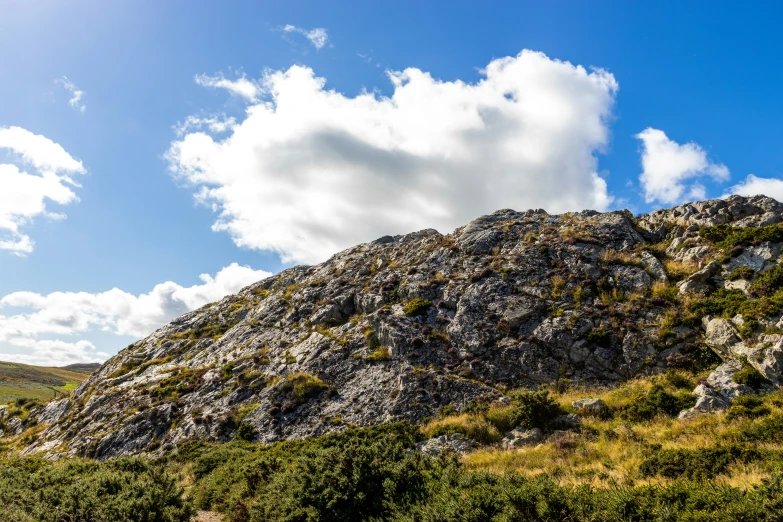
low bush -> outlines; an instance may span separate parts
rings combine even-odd
[[[277,388],[285,394],[288,399],[298,405],[303,403],[328,389],[328,385],[318,377],[307,373],[288,374],[277,384]]]
[[[367,355],[364,359],[367,361],[374,362],[387,361],[391,359],[391,353],[388,347],[379,347],[371,353]]]
[[[750,286],[749,289],[753,295],[760,296],[770,297],[783,287],[783,265],[778,264],[761,273]]]
[[[650,420],[659,415],[675,416],[682,410],[692,407],[695,403],[695,399],[691,396],[689,391],[684,391],[674,394],[668,392],[659,384],[655,384],[646,395],[638,398],[634,401],[624,407],[620,413],[620,417],[631,422],[637,422]]]
[[[727,470],[728,466],[736,462],[743,463],[749,463],[761,459],[763,454],[757,449],[745,444],[732,444],[732,445],[693,449],[679,449],[659,450],[652,456],[644,460],[640,465],[640,472],[645,476],[653,476],[658,475],[670,478],[678,478],[683,477],[695,480],[705,480],[714,478]]]
[[[733,400],[725,418],[730,421],[736,418],[744,417],[747,418],[756,418],[766,416],[771,413],[771,409],[764,404],[764,400],[760,397],[755,395],[742,395]]]
[[[409,317],[424,315],[427,311],[432,305],[430,301],[420,298],[415,298],[410,301],[406,303],[403,309],[405,315]]]
[[[742,279],[746,280],[750,280],[754,276],[755,272],[752,268],[745,266],[739,267],[732,271],[726,278],[730,281],[734,281]]]
[[[738,228],[723,224],[713,226],[700,228],[699,236],[705,239],[728,251],[733,248],[738,246],[743,247],[766,241],[775,242],[779,242],[783,241],[783,226],[777,224],[759,227],[752,227]]]
[[[749,364],[746,358],[742,357],[739,359],[742,361],[743,365],[742,369],[733,375],[733,379],[736,383],[746,385],[756,390],[761,388],[766,385],[770,384],[770,381],[757,370]]]
[[[730,440],[736,440],[741,442],[758,443],[783,443],[783,414],[776,413],[748,422],[744,423],[735,431],[729,433],[726,438]]]
[[[195,514],[191,502],[183,497],[174,477],[165,472],[163,467],[140,458],[124,458],[104,463],[71,459],[56,463],[34,458],[0,458],[0,519],[10,522],[92,522],[96,521],[127,522],[187,522]]]
[[[557,402],[550,396],[548,391],[544,390],[534,392],[519,391],[511,395],[513,409],[509,418],[510,424],[515,427],[520,426],[526,429],[536,428],[546,429],[550,428],[552,422],[556,417],[565,413]]]
[[[679,292],[679,288],[675,285],[670,285],[666,283],[660,282],[655,282],[652,286],[652,295],[657,298],[662,299],[668,302],[673,303],[678,300]]]

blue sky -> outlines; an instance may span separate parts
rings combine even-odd
[[[8,210],[22,195],[0,169],[0,239],[28,237],[32,246],[0,248],[0,358],[50,364],[103,359],[171,317],[293,263],[318,261],[338,249],[382,235],[431,226],[445,232],[477,215],[505,206],[574,210],[587,207],[628,208],[638,213],[702,196],[719,197],[728,192],[764,193],[782,199],[780,142],[782,135],[780,3],[678,2],[397,2],[391,10],[376,3],[322,2],[0,0],[0,129],[16,129],[0,139],[0,163],[32,176],[45,175],[20,154],[19,136],[39,135],[63,148],[85,172],[58,170],[81,186],[65,184],[75,197],[62,204],[44,197],[46,212]],[[517,113],[492,90],[520,88],[518,96],[544,100]],[[506,56],[513,62],[482,89],[469,88],[487,76],[483,69]],[[430,74],[432,80],[413,75],[392,83],[389,72],[411,68]],[[209,133],[208,120],[229,122],[227,132]],[[195,126],[177,131],[189,116],[201,120],[203,135]],[[461,116],[487,117],[479,131]],[[14,233],[2,228],[3,213],[19,227]],[[193,195],[205,189],[217,191],[197,202]],[[417,124],[418,107],[434,112]],[[325,78],[331,98],[312,78]],[[399,88],[400,101],[382,102]],[[354,98],[364,92],[372,99],[359,103]],[[213,86],[222,77],[232,89]],[[248,90],[237,95],[242,77]],[[504,121],[515,131],[498,130]]]

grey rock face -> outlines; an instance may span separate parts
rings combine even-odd
[[[593,414],[599,414],[607,409],[605,402],[599,398],[587,398],[573,401],[571,406],[576,410],[582,412]]]
[[[418,451],[427,455],[436,456],[447,451],[454,452],[458,454],[463,454],[468,452],[477,446],[476,442],[466,438],[460,434],[444,435],[425,441],[417,443],[416,447]]]
[[[29,450],[108,458],[135,453],[160,453],[193,439],[224,441],[234,438],[241,424],[247,424],[257,442],[273,442],[397,420],[421,421],[448,404],[462,410],[472,399],[497,400],[507,388],[531,388],[565,377],[582,384],[612,385],[623,380],[666,370],[669,358],[702,339],[704,332],[692,326],[676,326],[661,334],[661,323],[674,305],[652,294],[653,283],[670,279],[662,263],[643,249],[652,241],[671,239],[669,260],[685,251],[700,263],[680,286],[684,294],[719,289],[727,276],[726,267],[705,261],[720,254],[698,237],[699,227],[731,222],[732,226],[755,226],[780,222],[783,207],[769,197],[735,198],[696,202],[634,218],[626,212],[581,212],[552,216],[541,210],[503,210],[479,218],[447,235],[430,230],[383,238],[345,250],[318,266],[296,266],[180,317],[111,358],[64,401],[45,407],[35,414],[46,428]],[[715,323],[706,337],[729,363],[741,353],[772,379],[783,367],[783,343],[772,335],[751,347],[734,338],[731,324]],[[766,270],[779,250],[777,245],[756,245],[735,257]],[[724,378],[728,370],[716,373],[713,386],[728,397],[736,392]],[[564,429],[578,428],[579,416],[558,419]],[[415,310],[405,306],[415,300],[423,305]]]
[[[561,415],[553,419],[552,426],[561,430],[573,430],[579,428],[581,424],[581,419],[577,414],[572,413],[570,414]]]
[[[501,443],[502,449],[510,449],[537,444],[544,439],[544,434],[539,428],[535,428],[528,430],[518,427],[506,434]]]
[[[642,265],[651,277],[658,281],[664,282],[668,282],[669,279],[664,266],[655,256],[643,250],[640,256]]]
[[[714,284],[713,278],[720,273],[721,265],[716,261],[712,261],[702,269],[692,274],[683,282],[679,286],[679,291],[681,294],[698,292],[707,292]]]
[[[732,347],[740,341],[736,328],[728,320],[718,318],[707,321],[704,342],[724,359],[732,357]]]
[[[60,420],[68,411],[71,405],[70,400],[66,398],[50,401],[37,416],[37,422],[43,424],[51,424]]]

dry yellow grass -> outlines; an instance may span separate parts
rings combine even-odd
[[[637,266],[641,264],[640,260],[633,252],[619,251],[607,249],[602,252],[600,257],[602,262],[605,264],[614,264],[635,265]]]
[[[698,266],[694,263],[688,262],[684,262],[671,259],[667,259],[662,262],[669,277],[675,280],[681,280],[698,270]]]
[[[729,442],[734,439],[733,434],[738,433],[754,420],[740,420],[729,423],[723,413],[701,416],[688,421],[662,416],[647,422],[631,423],[618,419],[604,420],[593,417],[583,417],[583,429],[574,448],[565,450],[559,449],[554,441],[548,440],[537,446],[508,451],[497,448],[483,449],[464,456],[463,461],[468,469],[501,474],[514,471],[528,476],[547,474],[565,485],[591,484],[597,488],[632,482],[636,485],[666,483],[668,478],[642,476],[639,471],[640,464],[650,455],[650,448],[659,445],[661,449],[692,449],[712,447],[719,441]],[[563,408],[570,411],[572,401],[582,398],[600,397],[610,409],[619,408],[646,394],[654,384],[664,381],[662,375],[651,378],[632,380],[617,388],[575,388],[553,395]],[[744,487],[759,483],[769,475],[768,468],[759,463],[731,465],[725,474],[718,477],[718,482]],[[759,448],[783,450],[783,445],[763,444]],[[773,413],[783,413],[783,408],[772,405]]]
[[[441,419],[434,420],[422,426],[423,433],[429,438],[445,434],[458,433],[463,434],[472,439],[485,443],[490,443],[500,441],[500,434],[496,427],[480,415],[472,414],[461,414],[446,417]]]

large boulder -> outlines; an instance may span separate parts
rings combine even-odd
[[[505,434],[501,444],[504,449],[510,449],[537,444],[544,439],[544,434],[539,428],[525,429],[518,427]]]

